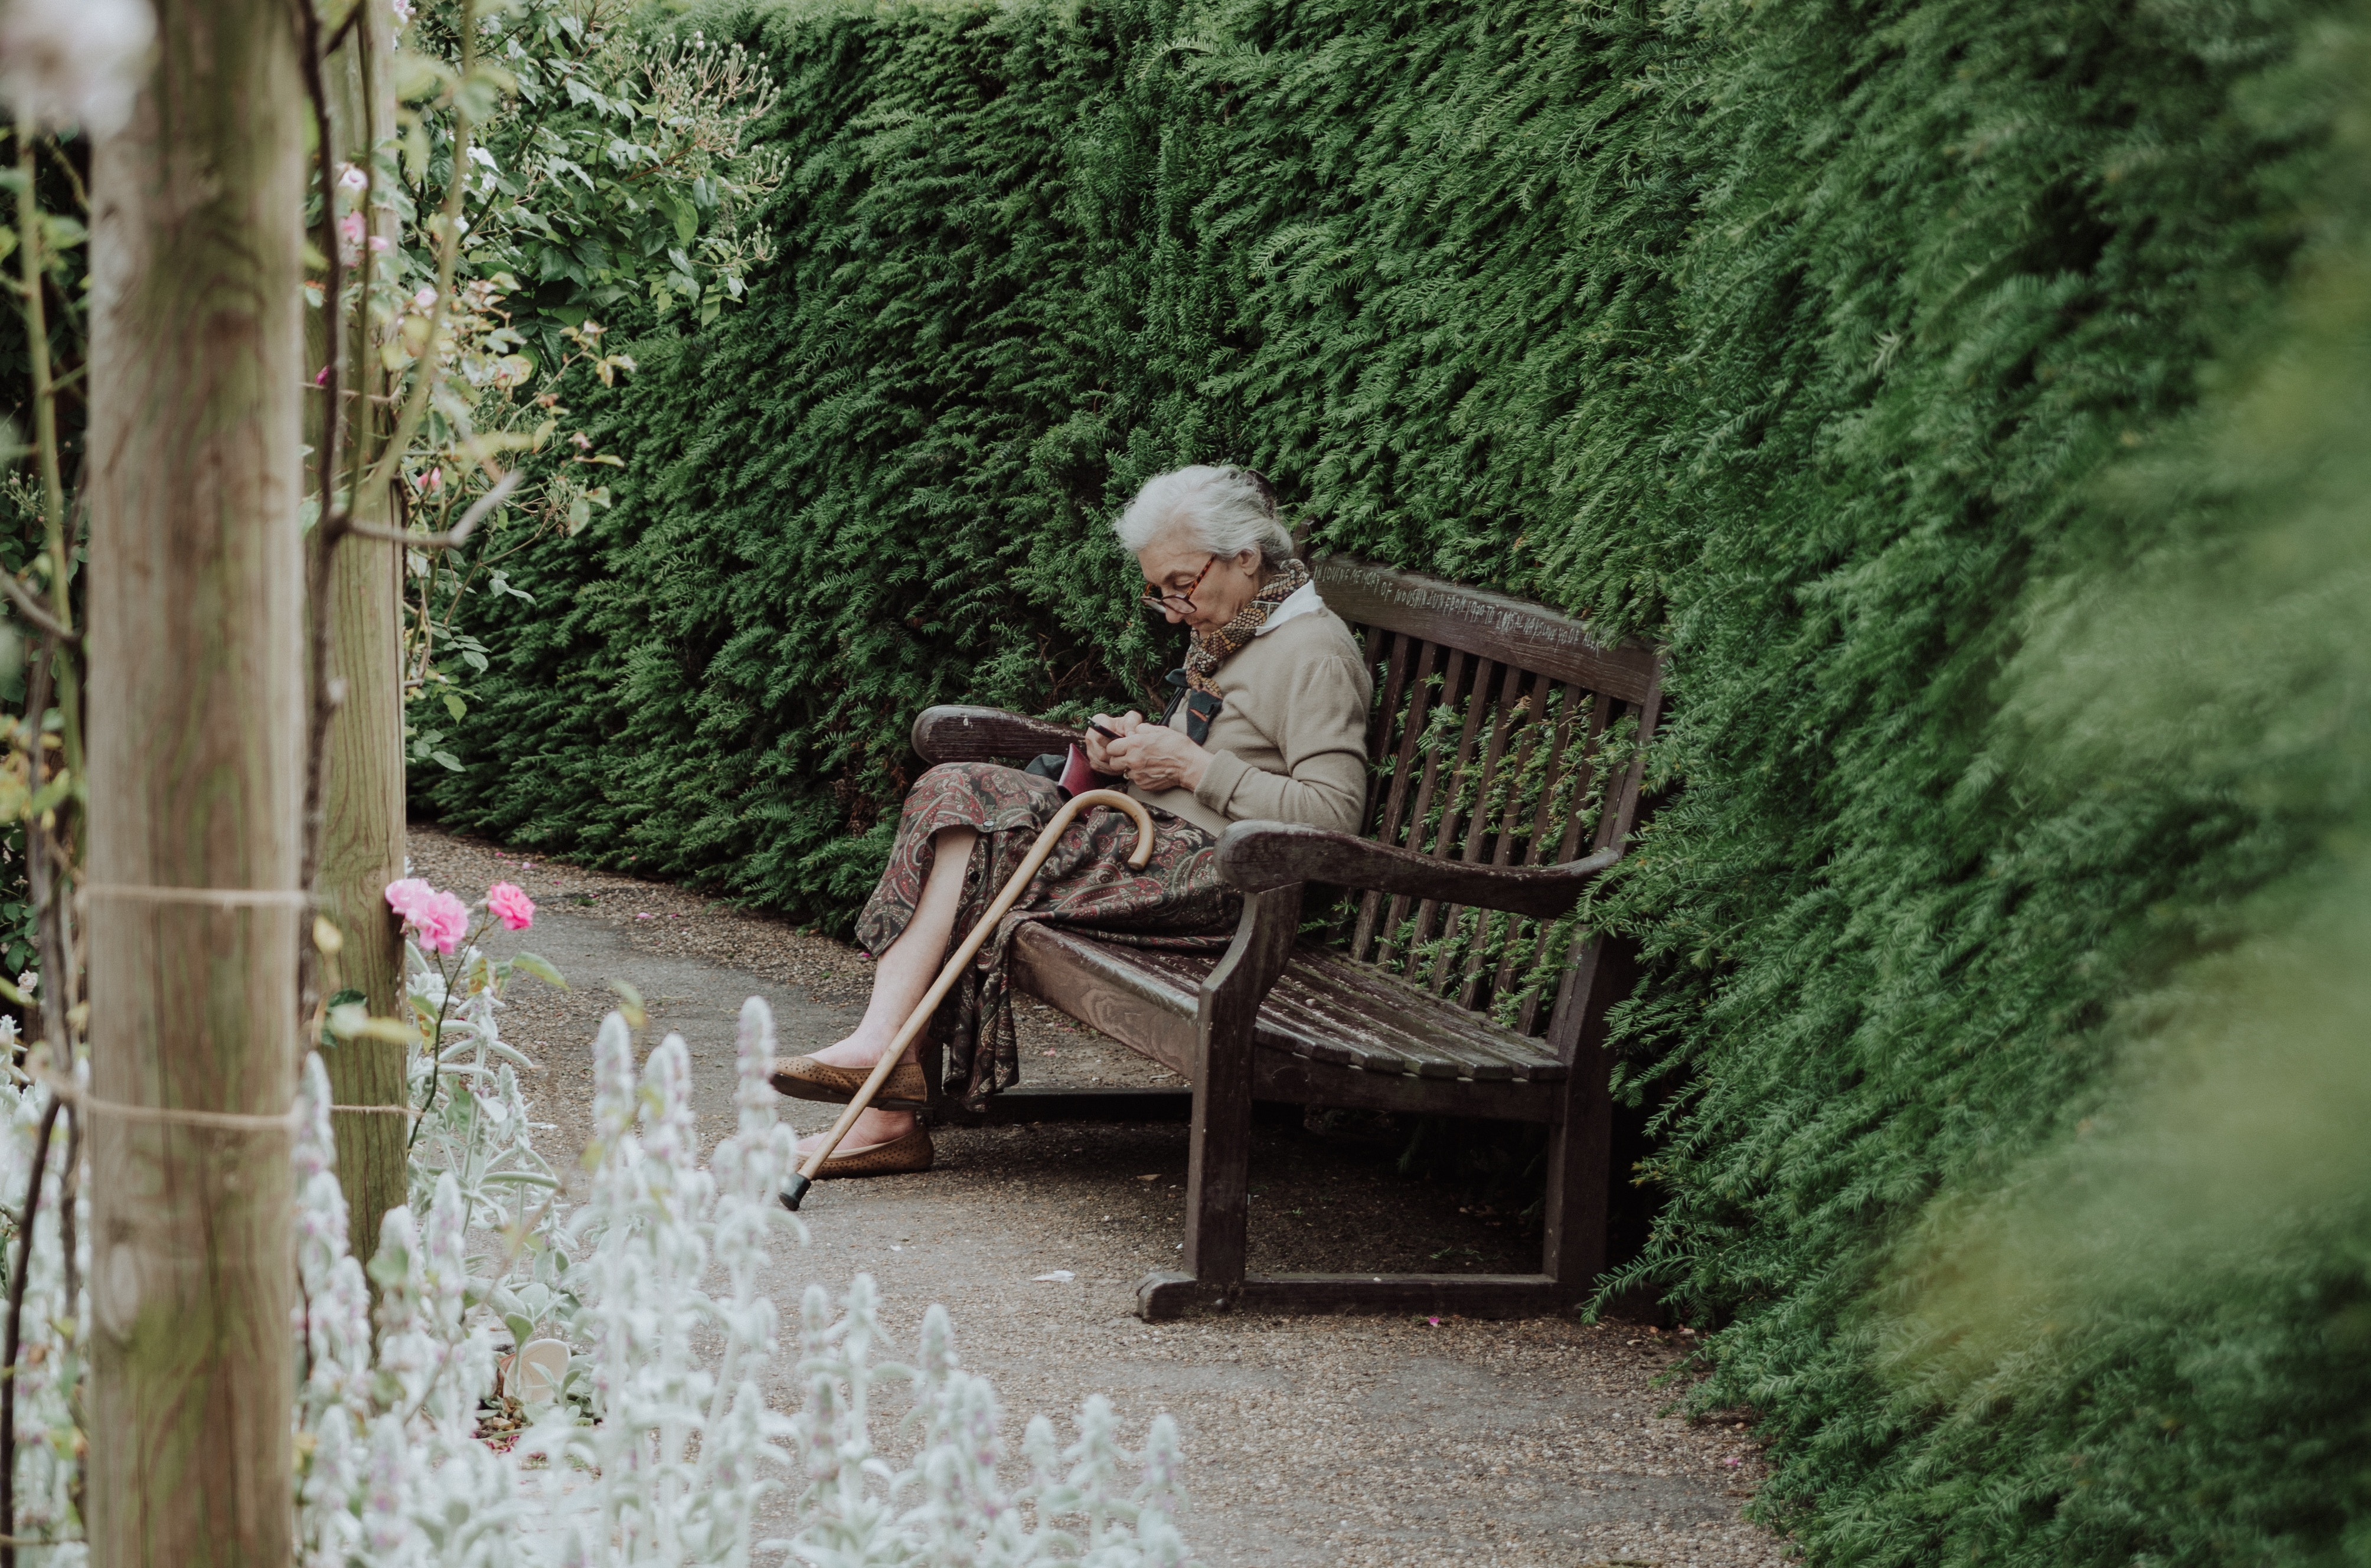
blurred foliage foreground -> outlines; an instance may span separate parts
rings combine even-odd
[[[1603,911],[1648,944],[1648,978],[1625,1019],[1624,1082],[1659,1111],[1657,1234],[1629,1274],[1711,1326],[1703,1402],[1752,1407],[1778,1467],[1757,1506],[1823,1563],[2371,1563],[2371,63],[2363,15],[2331,0],[2099,0],[2007,8],[1958,0],[1391,5],[1371,0],[1122,0],[1107,5],[719,6],[677,24],[746,44],[782,86],[754,134],[783,173],[754,200],[775,255],[719,315],[619,302],[612,334],[641,368],[605,391],[580,370],[567,396],[597,449],[621,457],[609,507],[510,559],[516,596],[476,595],[456,628],[490,651],[423,793],[446,818],[837,922],[868,889],[912,764],[903,736],[919,706],[960,698],[1055,710],[1144,692],[1172,654],[1136,617],[1103,523],[1143,475],[1182,459],[1236,458],[1275,475],[1320,544],[1510,589],[1669,642],[1677,718],[1659,747],[1668,804]]]

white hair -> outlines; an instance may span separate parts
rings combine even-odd
[[[1191,545],[1220,557],[1232,557],[1247,548],[1260,551],[1264,567],[1274,568],[1296,556],[1292,538],[1278,519],[1273,491],[1262,476],[1243,467],[1197,465],[1161,474],[1147,481],[1113,526],[1125,549],[1136,555],[1162,536],[1181,533]]]

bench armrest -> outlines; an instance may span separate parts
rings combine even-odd
[[[1498,867],[1441,860],[1341,833],[1278,822],[1245,821],[1231,824],[1217,848],[1220,879],[1244,893],[1258,893],[1295,883],[1313,882],[1548,918],[1569,912],[1591,880],[1620,859],[1620,848],[1608,848],[1574,862],[1534,868]]]
[[[1028,758],[1049,752],[1063,752],[1079,739],[1076,731],[1005,710],[984,707],[944,705],[927,708],[915,720],[911,732],[912,748],[931,764],[1016,757]]]

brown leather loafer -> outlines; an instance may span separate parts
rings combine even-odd
[[[922,1172],[931,1170],[935,1154],[926,1128],[918,1124],[910,1132],[894,1140],[850,1149],[844,1147],[824,1162],[816,1174],[817,1180]]]
[[[811,1055],[799,1055],[777,1063],[769,1080],[775,1090],[788,1097],[843,1104],[850,1101],[870,1075],[870,1068],[847,1067],[822,1063]],[[894,1067],[873,1103],[885,1108],[921,1106],[928,1099],[928,1086],[919,1064],[903,1061]]]

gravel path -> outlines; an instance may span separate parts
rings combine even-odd
[[[1178,1421],[1187,1458],[1188,1539],[1208,1568],[1660,1565],[1663,1568],[1760,1568],[1785,1561],[1781,1541],[1739,1515],[1763,1473],[1756,1446],[1741,1426],[1661,1416],[1675,1390],[1659,1383],[1684,1341],[1637,1324],[1370,1318],[1232,1318],[1147,1326],[1131,1315],[1135,1281],[1174,1259],[1182,1229],[1185,1129],[1172,1125],[939,1130],[938,1169],[926,1175],[825,1183],[804,1205],[813,1242],[786,1260],[774,1290],[786,1317],[811,1279],[839,1290],[859,1271],[880,1281],[891,1337],[908,1346],[930,1302],[949,1308],[966,1365],[993,1379],[1016,1438],[1031,1412],[1066,1419],[1090,1392],[1110,1396],[1131,1439],[1162,1410]],[[640,991],[651,1016],[644,1044],[680,1032],[692,1052],[704,1136],[730,1131],[734,1017],[747,995],[768,997],[786,1052],[827,1044],[855,1020],[870,985],[870,963],[850,947],[673,886],[592,871],[418,827],[411,842],[413,872],[470,898],[496,879],[520,882],[540,907],[522,944],[556,963],[574,987],[566,993],[522,980],[503,1018],[504,1036],[538,1065],[522,1084],[559,1150],[580,1147],[588,1133],[591,1037],[619,980]],[[1393,1173],[1393,1141],[1264,1126],[1254,1165],[1254,1269],[1498,1270],[1536,1266],[1521,1227]],[[1151,1064],[1035,1003],[1024,1004],[1022,1055],[1031,1081],[1067,1085],[1174,1083]],[[794,1102],[789,1114],[812,1131],[830,1110]],[[788,1372],[769,1394],[792,1403]],[[1032,1283],[1062,1269],[1070,1283]]]

